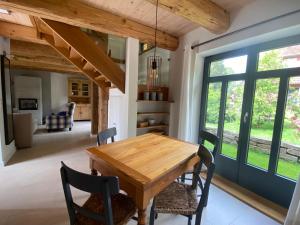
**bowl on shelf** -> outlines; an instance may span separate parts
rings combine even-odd
[[[139,122],[139,124],[138,124],[140,128],[147,127],[149,126],[149,122],[147,121],[141,121],[143,122]]]
[[[148,121],[150,126],[151,126],[155,125],[156,120],[154,119],[149,119]]]

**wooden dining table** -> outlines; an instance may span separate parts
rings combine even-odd
[[[165,136],[154,134],[143,135],[116,142],[87,149],[90,159],[90,167],[94,175],[98,171],[101,175],[110,176],[119,176],[120,188],[126,192],[129,196],[133,198],[138,209],[138,225],[146,225],[146,211],[151,199],[174,181],[178,177],[191,168],[200,160],[196,153],[198,149],[198,145],[185,142]]]

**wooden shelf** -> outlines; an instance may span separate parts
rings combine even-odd
[[[160,125],[155,125],[144,127],[137,127],[137,129],[144,129],[159,128],[165,128],[169,126],[167,125],[164,124]]]
[[[169,115],[169,112],[137,112],[137,115]]]
[[[174,103],[174,101],[162,101],[148,100],[137,100],[137,102],[150,103]]]

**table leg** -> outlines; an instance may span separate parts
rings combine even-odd
[[[138,209],[138,225],[146,225],[146,209]]]

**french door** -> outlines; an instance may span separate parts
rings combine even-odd
[[[300,173],[300,52],[299,37],[292,37],[283,40],[279,40],[254,46],[247,48],[212,56],[206,58],[205,64],[200,123],[200,129],[205,129],[220,136],[221,143],[216,159],[217,173],[265,197],[286,207],[290,204],[296,181]]]

